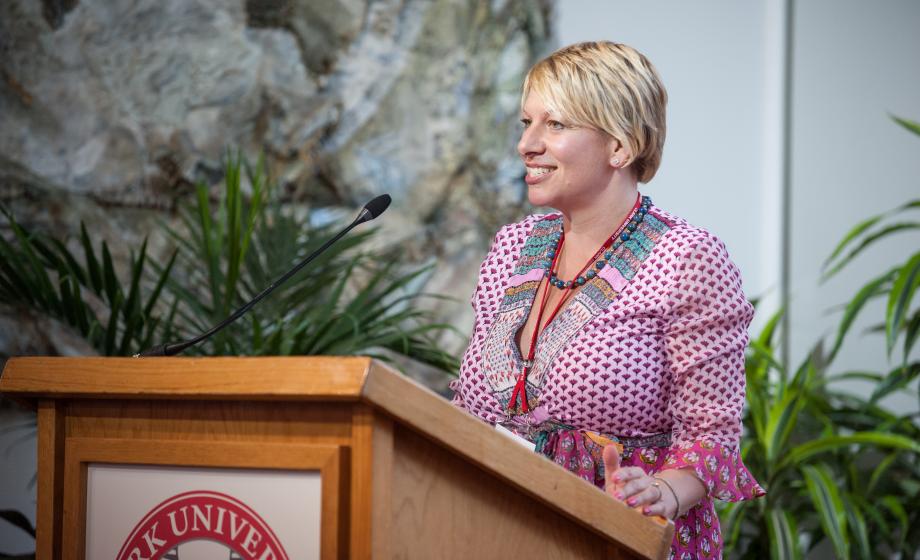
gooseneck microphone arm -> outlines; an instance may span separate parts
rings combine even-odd
[[[355,227],[365,222],[373,220],[384,212],[391,203],[391,198],[387,193],[377,197],[367,203],[353,222],[304,259],[224,320],[206,332],[190,340],[173,343],[168,343],[156,346],[134,355],[134,357],[171,356],[178,354],[187,348],[209,338],[243,315],[264,298],[348,233]]]

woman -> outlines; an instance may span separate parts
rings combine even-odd
[[[566,46],[535,65],[525,79],[522,97],[522,135],[517,149],[526,166],[529,201],[535,206],[555,208],[554,214],[534,215],[500,229],[482,266],[472,302],[477,319],[458,379],[452,385],[455,404],[534,443],[537,451],[646,514],[673,518],[676,530],[671,552],[673,558],[721,557],[722,539],[712,499],[736,501],[765,494],[740,461],[740,415],[744,400],[744,350],[753,310],[742,293],[740,276],[719,239],[660,209],[638,192],[637,183],[651,180],[659,166],[665,134],[666,93],[653,66],[633,48],[607,41]]]

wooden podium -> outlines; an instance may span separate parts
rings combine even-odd
[[[674,524],[641,515],[544,458],[538,456],[380,362],[362,357],[80,358],[10,358],[0,379],[0,393],[38,407],[38,448],[37,559],[85,557],[87,467],[94,464],[175,466],[320,471],[321,487],[321,558],[439,558],[482,559],[667,558]]]

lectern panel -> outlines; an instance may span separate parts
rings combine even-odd
[[[610,548],[608,541],[545,506],[536,504],[533,500],[484,471],[465,464],[461,458],[409,430],[397,428],[395,434],[392,492],[391,549],[393,557],[412,559],[521,558],[538,558],[549,560],[636,558],[625,551],[617,551]]]
[[[310,533],[310,516],[306,505],[286,521],[288,514],[272,510],[285,501],[284,497],[309,500],[308,495],[300,496],[313,476],[321,489],[319,503],[313,505],[320,521],[317,533],[320,555],[323,560],[341,557],[343,551],[339,536],[342,513],[339,502],[343,487],[343,450],[337,446],[318,445],[226,443],[195,443],[160,440],[139,440],[72,438],[66,442],[65,460],[63,557],[69,559],[92,558],[170,558],[157,548],[182,538],[184,534],[169,536],[173,524],[181,529],[184,518],[203,526],[228,534],[225,544],[238,552],[259,551],[255,558],[306,558],[298,546],[281,557],[268,547],[269,536],[290,533],[286,526],[293,521],[296,534]],[[118,547],[127,547],[116,555],[98,554],[100,541],[86,538],[100,529],[90,524],[110,519],[120,500],[128,501],[124,524],[131,526]],[[199,483],[218,472],[223,472],[224,482],[207,485]],[[223,467],[221,468],[176,469],[177,467]],[[131,486],[144,487],[133,493],[127,491]],[[102,534],[110,534],[111,527],[103,527]]]
[[[87,472],[86,537],[86,558],[107,558],[122,560],[163,557],[178,560],[203,560],[231,557],[231,551],[256,558],[320,560],[321,482],[320,471],[269,470],[89,464]]]

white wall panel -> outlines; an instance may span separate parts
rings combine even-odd
[[[556,7],[555,31],[560,45],[589,40],[607,39],[631,45],[646,55],[659,70],[669,94],[668,133],[661,170],[654,180],[643,189],[659,206],[713,232],[726,243],[733,259],[740,266],[748,296],[760,296],[778,289],[780,175],[777,168],[781,150],[780,115],[782,59],[782,11],[773,6],[729,1],[682,2],[678,1],[642,2],[561,0]]]
[[[835,329],[841,313],[828,311],[847,301],[866,280],[904,259],[907,251],[920,247],[920,235],[907,235],[869,252],[833,280],[819,286],[820,264],[849,229],[863,219],[920,196],[920,139],[891,122],[889,113],[920,121],[920,2],[908,0],[865,3],[852,0],[811,0],[795,4],[793,96],[791,222],[791,356],[797,361],[802,359],[817,336]],[[862,333],[885,313],[881,300],[867,310],[869,314],[857,324],[840,357],[836,370],[886,369],[883,338]],[[900,400],[904,407],[916,408],[916,398]]]

